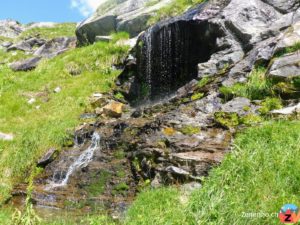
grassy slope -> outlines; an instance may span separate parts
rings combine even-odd
[[[47,39],[51,39],[57,37],[65,36],[69,37],[74,36],[75,32],[76,24],[74,23],[61,23],[63,24],[58,24],[54,26],[56,27],[52,27],[46,28],[48,27],[43,27],[39,28],[39,27],[27,30],[21,34],[18,38],[18,40],[31,36],[35,36],[38,35],[42,38]]]
[[[179,15],[181,14],[191,7],[206,1],[207,0],[173,0],[171,3],[164,7],[160,9],[149,19],[148,24],[154,24],[159,21],[162,20]],[[158,2],[157,0],[153,0],[149,2],[148,1],[148,5],[154,4]]]
[[[30,167],[48,148],[53,147],[61,148],[61,146],[69,140],[71,132],[67,132],[68,130],[72,131],[76,125],[80,124],[79,115],[89,107],[88,102],[88,97],[94,92],[104,92],[109,90],[114,79],[120,72],[110,70],[112,64],[117,62],[127,53],[127,47],[121,47],[114,44],[98,43],[91,46],[71,50],[68,52],[53,59],[43,61],[36,70],[28,72],[12,72],[7,65],[1,65],[0,70],[0,131],[14,134],[15,138],[13,142],[0,141],[0,169],[2,172],[0,176],[0,201],[5,200],[8,196],[13,184],[19,181],[26,173]],[[36,97],[37,101],[31,105],[27,103],[30,94],[39,92],[46,94],[47,102],[43,101],[43,97]],[[68,67],[74,67],[79,68],[83,72],[77,76],[71,76],[68,72]],[[61,92],[56,94],[52,91],[58,86],[62,88]],[[39,109],[35,108],[40,105]]]
[[[235,147],[232,153],[227,155],[220,167],[213,169],[209,177],[203,182],[203,188],[193,192],[187,205],[179,202],[180,196],[180,192],[170,188],[159,189],[152,192],[147,191],[139,196],[129,211],[127,217],[127,224],[148,224],[155,221],[153,224],[237,224],[280,224],[277,216],[258,218],[260,217],[251,218],[243,217],[243,212],[254,213],[278,213],[280,209],[284,204],[289,203],[300,204],[299,198],[300,190],[300,174],[296,172],[300,165],[300,121],[279,121],[277,122],[267,122],[260,127],[254,127],[238,135],[235,141]]]

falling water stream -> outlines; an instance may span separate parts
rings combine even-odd
[[[80,168],[81,168],[89,164],[91,161],[93,157],[95,150],[99,149],[100,148],[100,144],[101,136],[96,132],[94,132],[92,138],[90,146],[84,151],[82,153],[69,167],[65,175],[63,176],[58,180],[55,179],[55,173],[52,180],[46,188],[48,190],[50,190],[56,187],[61,187],[67,185],[69,179],[73,172]]]

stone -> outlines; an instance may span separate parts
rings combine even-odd
[[[226,25],[230,30],[239,40],[243,45],[247,48],[263,39],[262,35],[275,21],[280,19],[282,15],[276,9],[269,5],[258,0],[232,0],[227,7],[223,10],[222,15],[224,16]]]
[[[62,92],[60,91],[62,90],[61,87],[56,87],[54,90],[55,94],[56,93]]]
[[[95,109],[95,113],[98,115],[101,115],[103,112],[104,111],[103,108],[98,107]]]
[[[10,68],[14,71],[28,71],[33,69],[37,67],[38,64],[42,58],[40,57],[33,57],[28,59],[15,62],[10,64]]]
[[[267,74],[268,77],[278,80],[289,80],[290,78],[299,77],[300,75],[300,56],[299,52],[294,52],[296,53],[289,54],[279,58],[274,59],[274,60]]]
[[[90,98],[90,102],[91,106],[95,108],[99,107],[103,107],[104,105],[108,103],[108,101],[106,97],[105,98],[103,94],[92,94],[94,95]]]
[[[129,33],[131,37],[137,36],[140,32],[144,30],[149,26],[147,22],[151,15],[156,11],[162,7],[168,4],[171,0],[163,0],[151,5],[146,4],[152,0],[123,0],[111,3],[111,7],[107,7],[107,2],[101,4],[95,13],[89,18],[85,20],[77,26],[76,35],[80,44],[93,43],[96,41],[96,36],[104,36],[109,35],[113,32],[117,32],[124,31]]]
[[[291,115],[297,113],[299,113],[300,111],[300,103],[296,104],[298,105],[288,107],[281,109],[277,110],[273,110],[270,112],[271,114],[284,115]]]
[[[249,99],[247,98],[242,97],[238,97],[228,102],[223,105],[222,104],[221,110],[222,112],[231,113],[237,113],[239,116],[244,115],[250,111],[251,109],[251,103]],[[246,109],[248,110],[245,110]]]
[[[52,148],[50,149],[49,149],[47,153],[40,159],[38,160],[37,165],[39,167],[44,167],[55,160],[55,159],[58,155],[58,150],[56,148]]]
[[[13,43],[8,41],[6,41],[2,43],[1,46],[4,46],[2,47],[7,48],[11,46],[12,44],[13,46]]]
[[[113,101],[110,102],[110,103],[103,107],[103,114],[105,114],[107,116],[115,118],[118,118],[122,116],[124,104],[119,102]]]
[[[291,47],[300,42],[300,22],[296,22],[298,23],[293,24],[293,26],[288,29],[283,35],[280,39],[280,40],[276,47],[276,52],[279,52],[285,49],[286,48]]]
[[[57,37],[59,38],[55,38],[47,42],[35,51],[34,54],[36,56],[41,56],[47,58],[52,58],[76,46],[76,38],[74,37]]]
[[[286,13],[294,11],[298,8],[300,7],[300,3],[299,0],[261,0],[272,6],[277,10],[283,13]]]
[[[12,141],[14,138],[13,134],[8,134],[0,132],[0,140],[8,141]]]
[[[95,38],[95,42],[100,42],[98,41],[105,42],[109,42],[113,39],[112,38],[111,36],[96,36]]]
[[[28,104],[32,104],[36,102],[36,99],[34,98],[32,98],[28,100]]]
[[[183,175],[185,176],[191,174],[183,169],[173,166],[170,166],[165,169],[168,173],[169,172],[177,175]]]
[[[26,52],[30,52],[32,48],[32,46],[28,43],[26,41],[23,41],[19,42],[15,44],[14,44],[7,48],[7,51],[13,51],[17,50]]]

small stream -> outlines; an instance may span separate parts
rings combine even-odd
[[[71,175],[78,169],[86,166],[91,162],[94,155],[94,152],[98,149],[100,149],[100,145],[101,135],[96,132],[94,132],[92,138],[90,146],[84,151],[82,153],[69,167],[66,173],[65,172],[60,170],[56,171],[55,172],[49,184],[46,188],[46,190],[50,190],[54,188],[59,187],[66,186]]]

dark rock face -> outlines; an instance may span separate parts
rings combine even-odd
[[[192,20],[195,15],[203,10],[205,3],[185,15],[166,22],[159,23],[148,30],[139,38],[135,51],[136,57],[136,70],[133,82],[127,94],[130,100],[136,102],[157,100],[162,97],[172,94],[184,84],[199,76],[197,67],[198,63],[204,62],[208,61],[211,55],[218,50],[216,42],[218,38],[221,38],[224,34],[223,30],[204,20]],[[125,79],[121,76],[127,77],[127,73],[120,76],[120,80]]]
[[[134,84],[131,91],[132,95],[136,96],[134,100],[146,100],[144,99],[154,100],[158,99],[163,95],[167,95],[171,94],[184,84],[190,81],[198,76],[197,64],[208,60],[212,53],[216,51],[216,40],[218,36],[222,35],[222,32],[216,29],[212,29],[206,22],[200,22],[196,21],[192,22],[181,20],[161,26],[159,25],[146,32],[140,40],[139,43],[144,45],[137,49],[137,73]]]

